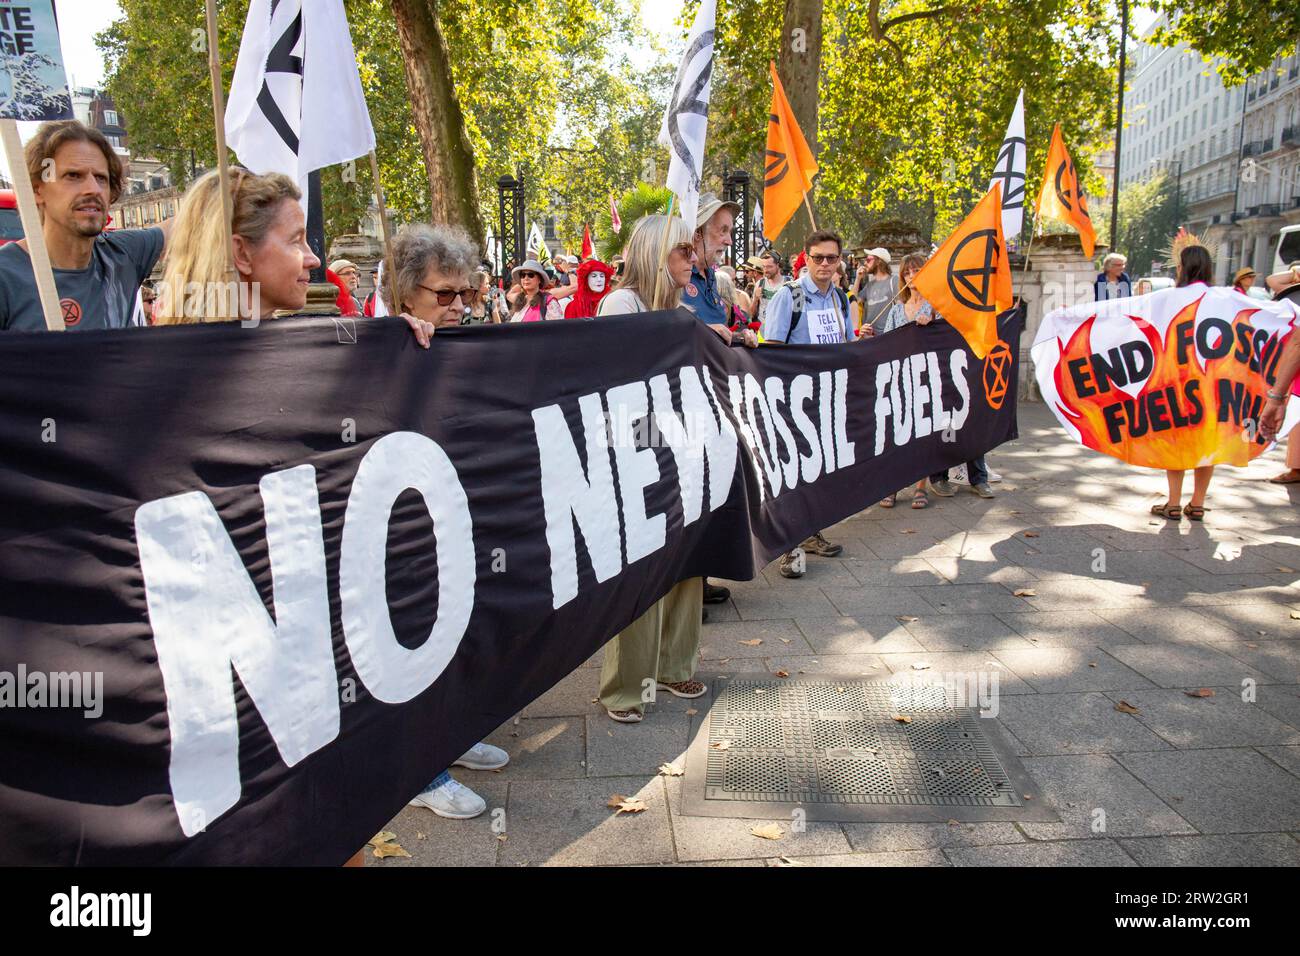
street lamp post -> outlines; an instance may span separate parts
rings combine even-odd
[[[497,239],[500,251],[500,266],[503,275],[510,269],[522,261],[521,253],[524,241],[523,230],[524,211],[523,206],[524,186],[522,172],[517,179],[507,174],[497,180],[498,196],[498,222]]]
[[[750,174],[743,170],[733,170],[727,174],[724,180],[724,199],[738,204],[742,210],[733,225],[731,256],[733,267],[738,269],[748,257],[750,245],[750,209],[749,194]]]

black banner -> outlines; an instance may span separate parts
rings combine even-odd
[[[69,865],[170,863],[341,864],[454,759],[558,681],[682,579],[704,575],[746,580],[788,547],[925,475],[974,457],[1016,436],[1017,321],[982,363],[947,324],[905,328],[853,346],[731,348],[685,312],[622,318],[444,329],[424,351],[398,320],[278,320],[250,330],[231,324],[104,332],[0,335],[0,838],[0,862]]]

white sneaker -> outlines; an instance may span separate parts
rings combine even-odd
[[[486,801],[470,789],[462,785],[453,779],[439,787],[421,792],[409,802],[409,806],[423,806],[439,816],[452,819],[471,819],[480,815],[487,809]]]
[[[997,473],[992,469],[986,467],[987,475],[987,480],[989,483],[1000,482],[1003,480],[1001,475]]]
[[[510,759],[508,753],[500,748],[480,742],[472,746],[464,755],[454,762],[452,766],[459,766],[475,770],[497,770],[507,765]]]
[[[951,470],[949,480],[955,482],[965,482],[968,480],[967,475],[967,469],[965,464],[961,464]]]

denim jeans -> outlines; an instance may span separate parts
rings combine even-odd
[[[968,481],[972,486],[987,483],[988,475],[984,455],[966,463]],[[930,481],[935,482],[948,479],[948,469],[930,476]]]
[[[449,770],[445,770],[436,777],[422,792],[427,793],[432,791],[448,783],[452,778]]]

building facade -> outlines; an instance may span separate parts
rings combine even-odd
[[[1300,118],[1300,45],[1242,85],[1226,88],[1218,76],[1216,58],[1206,58],[1183,44],[1169,49],[1149,42],[1152,33],[1167,21],[1160,16],[1133,47],[1135,74],[1125,94],[1125,126],[1120,187],[1143,181],[1163,168],[1174,185],[1185,226],[1206,241],[1214,253],[1217,282],[1228,282],[1236,269],[1249,265],[1265,275],[1271,269],[1281,227],[1300,222]],[[1134,263],[1137,273],[1172,270],[1169,263]]]

